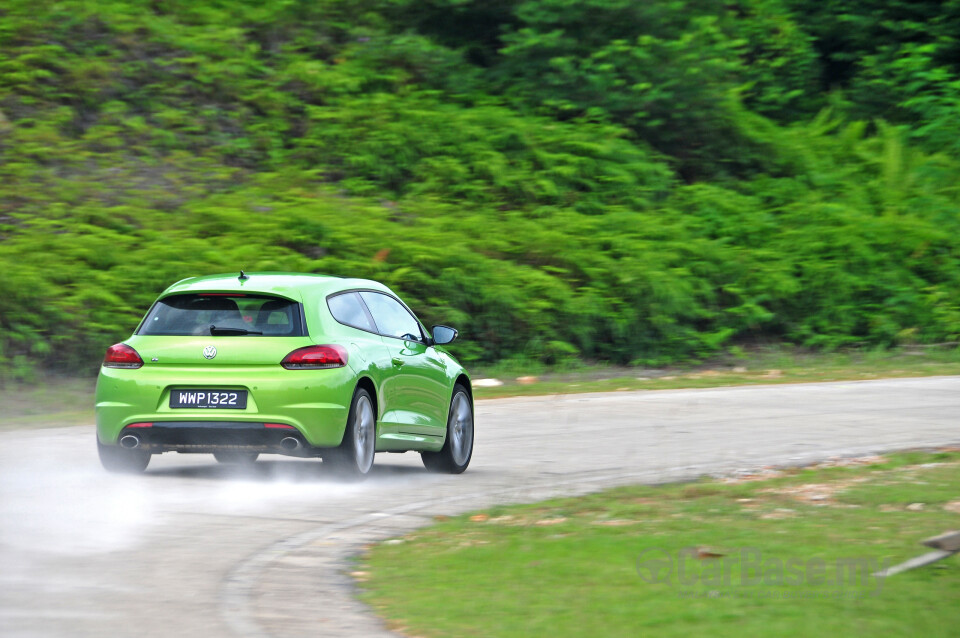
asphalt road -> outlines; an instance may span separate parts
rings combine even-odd
[[[460,477],[427,474],[416,455],[378,455],[373,477],[360,484],[339,483],[318,462],[267,457],[247,473],[216,465],[211,456],[167,455],[155,457],[144,477],[124,477],[103,473],[96,457],[92,426],[0,432],[0,636],[204,636],[387,636],[385,628],[354,598],[350,558],[366,544],[430,522],[434,516],[458,513],[499,503],[532,501],[628,483],[657,482],[733,472],[771,464],[801,464],[831,457],[960,443],[960,376],[923,379],[538,397],[477,402],[476,452],[470,469]]]

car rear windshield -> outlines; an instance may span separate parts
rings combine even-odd
[[[174,335],[178,336],[195,335],[231,336],[305,336],[299,303],[287,299],[263,295],[201,293],[168,296],[156,302],[138,331],[139,335]]]

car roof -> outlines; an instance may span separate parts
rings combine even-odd
[[[234,292],[270,294],[296,300],[302,300],[303,292],[309,290],[317,294],[325,295],[343,290],[358,289],[370,289],[390,292],[389,288],[378,282],[371,280],[339,277],[319,274],[279,272],[258,272],[244,273],[245,278],[240,280],[240,272],[235,272],[188,278],[177,282],[166,289],[161,296],[199,292]]]

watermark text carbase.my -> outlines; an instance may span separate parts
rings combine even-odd
[[[636,567],[639,577],[648,583],[673,585],[685,589],[680,595],[689,596],[731,597],[808,598],[836,596],[857,597],[880,594],[884,577],[876,575],[891,564],[891,560],[868,556],[845,556],[828,559],[820,557],[784,557],[761,552],[758,548],[740,548],[718,552],[690,548],[672,551],[661,548],[651,548],[637,555]],[[785,588],[802,588],[795,592]]]

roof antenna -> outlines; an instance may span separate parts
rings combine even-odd
[[[249,277],[249,276],[245,274],[243,270],[241,268],[240,273],[238,278],[240,281],[244,281],[250,278]]]

